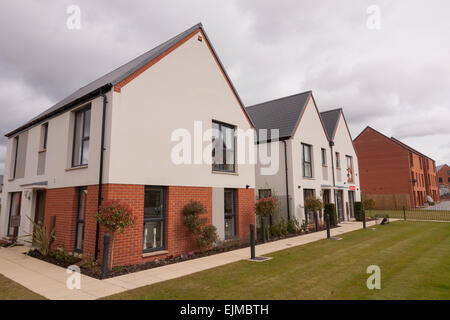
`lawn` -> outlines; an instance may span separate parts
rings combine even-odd
[[[45,298],[31,291],[17,283],[4,276],[0,273],[0,300],[36,300],[45,299]]]
[[[378,225],[375,230],[360,230],[342,235],[342,241],[324,240],[270,254],[273,259],[262,263],[241,261],[179,278],[132,290],[105,298],[108,299],[450,299],[450,223],[445,223],[399,221],[382,226]],[[366,286],[367,275],[366,268],[370,265],[378,265],[381,269],[381,290],[369,290]]]
[[[425,210],[416,209],[412,210],[405,210],[406,220],[431,220],[450,221],[450,211],[430,210]],[[366,213],[367,217],[373,217],[376,215],[380,215],[387,214],[391,218],[397,218],[404,219],[404,214],[403,210],[367,210]]]

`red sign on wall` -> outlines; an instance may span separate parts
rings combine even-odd
[[[349,190],[354,191],[356,190],[356,187],[355,186],[351,186],[350,185]]]

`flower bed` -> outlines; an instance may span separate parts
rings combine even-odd
[[[205,251],[201,251],[189,252],[188,254],[184,255],[169,256],[164,259],[159,259],[144,263],[128,266],[116,266],[109,270],[106,278],[116,277],[117,276],[163,266],[213,255],[239,249],[245,248],[250,246],[249,240],[245,241],[237,239],[224,242],[222,244]],[[32,257],[66,268],[71,265],[75,264],[79,266],[82,274],[93,277],[94,278],[101,279],[101,266],[92,261],[85,261],[75,256],[65,253],[60,250],[51,251],[48,256],[43,256],[38,250],[32,249],[26,254]],[[266,243],[299,236],[314,232],[315,231],[298,231],[297,233],[289,234],[279,237],[273,237],[267,240]],[[261,244],[262,240],[258,240],[255,244]],[[319,227],[319,231],[324,229]]]

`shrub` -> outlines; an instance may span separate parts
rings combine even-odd
[[[283,236],[287,235],[288,233],[287,224],[286,220],[282,218],[280,221],[279,225],[280,227],[280,231]]]
[[[117,232],[120,234],[124,232],[125,228],[133,224],[134,222],[130,213],[131,210],[127,207],[121,204],[117,201],[106,201],[99,207],[99,211],[96,215],[96,219],[99,224],[109,230],[111,234],[111,247],[110,268],[112,268],[113,262],[113,256],[115,233]]]
[[[41,253],[42,256],[48,256],[50,252],[51,245],[55,239],[54,234],[55,234],[55,230],[54,226],[49,232],[45,224],[41,226],[32,220],[31,218],[27,217],[33,225],[34,228],[33,233],[24,235],[27,237],[31,237],[31,240],[23,240],[26,242],[31,244],[35,246],[37,250]]]
[[[370,210],[374,209],[376,204],[374,200],[369,198],[368,199],[364,199],[363,202],[363,208],[366,210]]]
[[[312,197],[308,197],[305,201],[305,207],[307,210],[311,212],[315,212],[320,210],[323,208],[323,204],[320,198]]]
[[[274,213],[277,207],[277,201],[272,197],[267,197],[258,200],[255,205],[255,211],[257,215],[262,216],[266,216],[264,217],[270,216]]]
[[[276,223],[270,226],[270,233],[271,237],[281,237],[282,234],[280,224],[276,224]]]
[[[363,203],[361,202],[356,202],[354,203],[355,219],[358,221],[363,221]]]
[[[296,234],[299,229],[299,223],[297,219],[295,218],[291,218],[287,223],[287,232],[290,234]]]
[[[201,251],[209,247],[216,242],[218,238],[215,226],[211,225],[206,225],[208,219],[199,217],[199,215],[206,212],[206,209],[203,204],[197,201],[191,201],[184,206],[182,212],[183,216],[183,223],[194,236],[198,247]]]
[[[303,232],[307,232],[308,230],[308,224],[306,220],[303,220],[302,224],[301,225],[301,229]]]
[[[337,217],[336,208],[334,204],[332,203],[326,203],[324,207],[324,212],[326,216],[328,214],[330,218],[330,225],[333,226],[337,226]]]

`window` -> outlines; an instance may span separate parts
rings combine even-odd
[[[19,136],[15,136],[13,142],[13,155],[14,153],[13,162],[13,166],[12,177],[13,179],[16,178],[17,167],[17,163],[19,144]]]
[[[338,152],[335,153],[336,161],[336,168],[340,168],[340,153]]]
[[[419,162],[420,169],[422,169],[422,163],[423,159],[421,158],[420,157]]]
[[[450,175],[450,170],[448,170],[447,173],[447,175]]]
[[[448,177],[448,183],[450,183],[450,177]]]
[[[304,203],[305,217],[305,221],[307,224],[315,222],[314,221],[314,212],[309,212],[306,208],[305,203],[306,205],[306,200],[309,198],[315,197],[315,189],[305,189],[303,190],[304,196]]]
[[[42,151],[47,149],[47,145],[48,129],[48,123],[46,123],[42,125],[41,130],[41,149]]]
[[[353,177],[354,179],[353,172],[353,164],[352,157],[350,156],[346,156],[347,168],[347,181],[349,182],[353,182]]]
[[[260,199],[268,197],[271,197],[272,196],[271,191],[271,189],[261,189],[257,191],[259,192],[258,193],[259,199]]]
[[[232,239],[236,237],[236,190],[232,189],[225,189],[224,194],[224,208],[225,222],[225,240]]]
[[[144,207],[144,223],[143,246],[143,251],[146,252],[161,250],[165,249],[165,227],[166,197],[166,189],[163,187],[157,187],[145,186]]]
[[[8,236],[15,238],[18,236],[18,233],[20,222],[21,200],[22,194],[21,192],[12,192],[14,193],[10,193],[10,210],[9,214],[8,231]]]
[[[413,165],[413,157],[411,152],[409,154],[410,164],[411,168]]]
[[[91,107],[75,112],[74,138],[73,145],[73,149],[72,166],[74,167],[88,164],[89,142],[90,137]]]
[[[214,171],[235,172],[235,127],[233,126],[213,121],[212,126],[213,131],[212,136],[212,142],[213,146],[212,153],[212,159],[213,163],[212,168]]]
[[[306,144],[302,144],[303,156],[303,177],[312,178],[312,170],[311,151],[311,146]]]
[[[77,210],[76,223],[75,242],[75,246],[74,251],[79,253],[83,252],[84,233],[85,219],[86,202],[87,194],[87,187],[79,187],[78,190],[78,199]]]
[[[327,165],[326,160],[326,149],[322,148],[321,151],[321,155],[322,165],[325,166]]]

